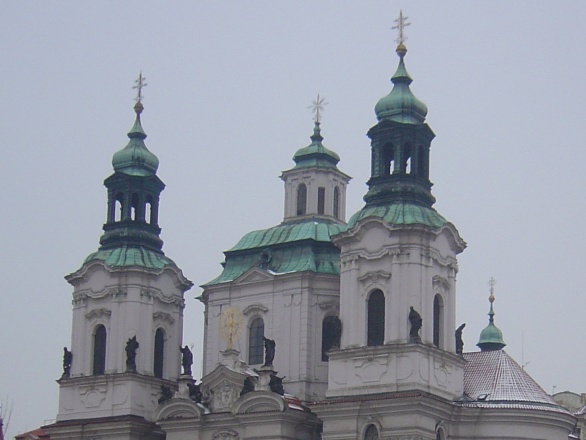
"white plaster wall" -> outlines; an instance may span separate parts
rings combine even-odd
[[[59,420],[99,417],[107,415],[139,414],[148,419],[160,393],[161,379],[154,378],[154,338],[157,328],[163,328],[165,336],[165,349],[163,379],[175,381],[180,375],[180,358],[179,347],[182,343],[183,311],[184,306],[183,291],[191,286],[177,269],[170,268],[158,273],[139,268],[112,269],[101,263],[94,262],[84,266],[77,272],[68,276],[68,280],[74,287],[71,349],[73,357],[70,379],[61,379],[60,384],[60,401]],[[105,375],[92,376],[93,356],[93,333],[99,324],[105,325],[107,333]],[[126,374],[126,357],[125,348],[127,340],[136,335],[139,345],[136,360],[138,374]]]
[[[321,187],[325,188],[324,215],[333,217],[334,188],[339,187],[339,215],[338,220],[345,222],[346,202],[346,190],[350,177],[341,172],[333,170],[317,168],[301,168],[303,169],[284,171],[281,177],[284,181],[285,185],[285,200],[284,219],[285,221],[297,218],[297,188],[303,182],[307,187],[307,200],[306,215],[317,215],[318,211],[318,188]]]
[[[221,361],[220,352],[226,349],[226,343],[220,336],[220,321],[222,311],[229,307],[235,307],[243,313],[244,323],[242,331],[233,348],[241,352],[241,358],[247,363],[248,352],[249,325],[256,316],[262,317],[265,327],[265,337],[276,341],[276,355],[274,361],[274,368],[280,376],[286,376],[284,383],[286,391],[306,400],[324,397],[327,384],[327,362],[321,362],[321,337],[322,321],[327,314],[338,314],[339,278],[333,275],[320,275],[308,272],[277,275],[271,275],[257,268],[251,270],[237,281],[207,288],[205,294],[209,298],[207,306],[206,347],[204,362],[204,375],[209,374]],[[261,364],[251,366],[258,369]]]

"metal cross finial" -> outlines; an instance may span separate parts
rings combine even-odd
[[[325,110],[324,109],[324,106],[329,104],[330,103],[326,102],[324,97],[320,97],[319,92],[316,99],[312,101],[312,105],[307,107],[312,109],[312,113],[314,113],[314,121],[318,123],[321,121],[321,111]]]
[[[494,286],[496,285],[496,281],[492,276],[491,279],[489,281],[490,291],[490,295],[489,300],[490,298],[491,302],[494,301]]]
[[[146,81],[146,77],[143,76],[141,71],[137,80],[135,80],[135,86],[133,86],[133,89],[137,89],[137,95],[135,99],[136,103],[141,103],[143,97],[142,93],[142,89],[148,85],[145,81]]]
[[[404,34],[404,28],[412,24],[408,22],[407,21],[408,17],[403,15],[401,9],[400,13],[399,18],[394,20],[394,22],[398,24],[392,27],[392,29],[397,29],[399,34],[398,33],[398,37],[395,41],[399,44],[397,45],[402,45],[405,41],[407,38]]]

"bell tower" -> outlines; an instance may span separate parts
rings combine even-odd
[[[340,350],[330,353],[328,397],[421,390],[446,399],[460,397],[463,387],[463,360],[455,350],[455,290],[458,254],[464,250],[465,244],[454,227],[432,207],[436,199],[431,194],[429,151],[434,134],[425,121],[427,107],[410,91],[412,80],[405,66],[406,47],[402,30],[406,24],[402,14],[396,27],[401,31],[396,51],[400,63],[391,79],[393,87],[390,93],[378,101],[375,108],[378,123],[367,132],[371,142],[371,172],[364,207],[349,220],[347,229],[332,239],[341,250],[341,278],[340,317],[343,329]]]
[[[174,390],[180,373],[180,346],[182,342],[184,294],[192,285],[175,263],[163,253],[158,222],[159,196],[165,185],[156,174],[159,162],[156,156],[147,149],[144,141],[147,136],[141,125],[143,74],[137,80],[138,96],[134,108],[136,115],[127,146],[114,154],[112,162],[114,173],[103,182],[108,190],[107,214],[99,249],[86,258],[80,269],[67,276],[66,280],[73,286],[73,313],[70,364],[59,381],[60,395],[57,422],[51,428],[51,438],[81,438],[84,430],[90,428],[97,433],[104,429],[117,438],[147,438],[158,438],[152,420],[163,386]]]

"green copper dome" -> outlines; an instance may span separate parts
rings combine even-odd
[[[503,349],[506,345],[501,330],[496,327],[494,323],[494,316],[495,314],[493,308],[494,296],[491,289],[491,293],[489,299],[490,303],[489,320],[488,326],[483,329],[480,335],[479,341],[476,345],[483,351],[494,351]]]
[[[396,51],[400,58],[399,65],[391,80],[394,86],[390,94],[380,99],[375,107],[375,111],[378,121],[385,119],[403,123],[416,124],[423,123],[427,114],[428,109],[424,103],[414,96],[409,87],[412,81],[406,69],[404,61],[404,57],[407,51],[404,45],[400,44]]]
[[[309,146],[299,149],[294,155],[293,159],[296,163],[295,168],[320,167],[323,168],[335,168],[340,159],[336,153],[326,148],[322,143],[323,138],[321,135],[320,122],[316,120],[314,127],[314,132],[311,138],[312,142]]]
[[[115,153],[112,160],[112,164],[115,171],[130,175],[143,176],[156,174],[159,163],[158,158],[151,152],[146,147],[144,140],[147,136],[141,125],[140,116],[144,107],[139,101],[135,106],[136,118],[135,123],[128,134],[129,140],[127,146]]]

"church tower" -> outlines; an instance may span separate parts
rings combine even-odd
[[[402,14],[397,22],[400,35],[396,52],[399,57],[399,65],[391,80],[393,87],[390,94],[380,99],[375,108],[378,123],[367,132],[371,142],[371,172],[364,207],[349,220],[346,230],[334,237],[333,242],[341,249],[340,314],[343,329],[340,349],[330,352],[327,404],[316,409],[324,424],[324,438],[336,438],[353,423],[352,430],[360,432],[359,438],[372,438],[366,435],[368,429],[384,438],[388,435],[424,435],[416,438],[435,438],[435,415],[418,412],[422,405],[436,406],[438,402],[446,403],[460,397],[463,391],[463,358],[455,351],[455,290],[458,254],[464,250],[465,244],[454,227],[433,208],[435,200],[431,193],[429,153],[434,134],[425,121],[427,107],[409,90],[412,80],[405,66],[406,49],[402,32],[405,22]],[[390,409],[403,404],[419,422],[390,416]],[[349,399],[361,403],[362,410],[355,417],[349,418],[344,409]]]
[[[221,352],[231,348],[239,351],[243,361],[253,368],[260,368],[264,361],[263,337],[276,341],[275,369],[284,379],[284,390],[306,401],[324,398],[327,385],[328,351],[339,343],[339,249],[331,243],[331,237],[345,229],[345,215],[346,189],[350,177],[338,169],[339,156],[323,145],[319,114],[324,100],[314,100],[316,116],[310,145],[298,150],[293,157],[296,166],[282,173],[285,190],[284,218],[282,223],[269,229],[253,231],[247,234],[231,249],[226,251],[222,274],[205,285],[201,299],[205,306],[204,357],[204,377],[223,362]],[[223,330],[222,316],[235,310],[240,317],[241,329],[230,344],[221,338]]]
[[[173,261],[163,254],[158,219],[160,194],[165,186],[156,174],[159,161],[144,143],[146,136],[141,124],[143,75],[138,80],[139,95],[135,107],[136,119],[128,135],[129,141],[126,147],[114,154],[112,162],[114,173],[103,182],[108,190],[107,214],[99,249],[87,257],[80,269],[65,278],[74,287],[71,352],[65,351],[64,372],[59,382],[60,396],[57,423],[51,426],[51,438],[83,438],[83,431],[99,433],[100,438],[161,438],[151,419],[158,404],[162,385],[176,390],[176,382],[180,374],[180,346],[182,342],[184,294],[192,285]]]

